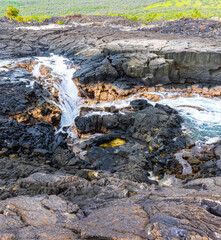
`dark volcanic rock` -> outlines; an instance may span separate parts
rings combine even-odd
[[[160,34],[157,32],[164,29],[173,32],[179,29],[190,36],[192,35],[189,26],[193,26],[197,28],[196,36],[201,36],[201,31],[206,36],[219,36],[220,22],[209,20],[185,19],[169,22],[161,27],[158,26],[152,31],[150,27],[140,27],[140,23],[123,18],[123,19],[108,17],[103,23],[100,19],[107,18],[103,16],[99,17],[74,16],[69,18],[63,19],[64,23],[73,24],[73,27],[60,26],[60,29],[46,29],[41,31],[37,31],[29,29],[16,29],[14,24],[10,23],[1,24],[1,28],[4,29],[0,37],[1,42],[0,49],[0,58],[17,57],[49,54],[47,53],[51,52],[67,56],[74,60],[81,65],[73,77],[80,91],[86,92],[89,97],[99,99],[116,99],[120,97],[128,95],[128,91],[133,89],[135,92],[139,89],[160,85],[191,83],[189,84],[202,83],[212,83],[211,90],[206,92],[213,95],[219,95],[220,90],[213,89],[220,81],[220,61],[219,38],[211,42],[198,39],[181,39],[177,35]],[[91,27],[91,20],[98,18],[98,23]],[[134,26],[136,30],[132,29],[125,29],[122,23],[128,26]],[[93,86],[98,83],[102,85],[98,92],[97,87]],[[217,31],[207,32],[210,28]],[[205,90],[201,89],[200,92],[205,94]],[[56,18],[49,20],[55,22]],[[89,27],[84,23],[88,21]],[[110,90],[108,96],[107,95],[108,89]],[[112,22],[116,22],[113,27]],[[203,27],[204,30],[198,30]]]
[[[195,180],[185,185],[185,188],[169,187],[154,188],[149,187],[145,184],[140,184],[129,181],[122,181],[111,177],[102,173],[95,173],[91,172],[90,176],[94,176],[94,181],[88,181],[75,176],[67,175],[37,173],[20,180],[18,191],[24,191],[24,193],[42,193],[44,188],[45,194],[36,196],[23,196],[11,198],[0,202],[1,216],[0,233],[0,237],[8,237],[22,239],[38,239],[42,236],[61,239],[64,237],[71,239],[137,239],[141,240],[158,238],[165,239],[211,239],[218,240],[221,233],[219,226],[220,216],[220,178]],[[59,196],[54,195],[56,189],[59,189]],[[215,190],[217,196],[212,196]],[[197,185],[200,190],[195,190]],[[51,196],[46,194],[51,191]]]
[[[82,168],[89,167],[88,163],[78,158],[68,149],[67,144],[64,139],[61,135],[55,135],[53,128],[49,123],[41,122],[31,126],[12,120],[0,119],[0,143],[1,155],[6,156],[18,156],[23,157],[32,161],[38,162],[51,165],[57,168],[63,166],[65,171],[75,174],[77,170]],[[14,169],[20,168],[18,164]]]
[[[109,131],[116,132],[121,132],[125,134],[129,135],[135,139],[138,139],[149,143],[152,148],[157,148],[156,144],[160,146],[157,147],[165,147],[164,140],[168,143],[171,141],[173,142],[173,138],[181,134],[181,126],[182,118],[178,115],[176,111],[169,107],[157,104],[155,107],[149,107],[135,113],[127,114],[123,115],[118,113],[116,114],[100,116],[98,115],[93,115],[89,117],[78,117],[74,120],[80,134],[85,133],[104,132],[104,133]],[[162,146],[160,145],[162,142]]]
[[[188,137],[182,135],[181,128],[182,120],[174,109],[163,105],[149,106],[145,101],[137,100],[131,103],[134,110],[124,115],[111,110],[110,115],[102,116],[81,117],[75,118],[79,134],[100,132],[105,134],[80,145],[87,153],[85,159],[81,159],[70,152],[62,135],[55,135],[54,129],[59,123],[59,110],[49,103],[52,98],[38,83],[34,84],[28,72],[23,69],[11,69],[7,72],[0,72],[0,225],[0,239],[12,240],[17,239],[132,239],[196,239],[219,240],[221,235],[220,222],[221,181],[219,177],[194,180],[183,186],[172,182],[172,186],[149,186],[158,184],[149,178],[149,171],[160,178],[164,173],[181,175],[182,167],[174,157],[175,152],[190,145]],[[185,33],[197,36],[201,35],[198,26],[205,24],[202,28],[203,36],[220,35],[220,31],[206,31],[220,28],[219,23],[208,20],[182,20],[167,23],[164,27],[151,29],[133,21],[118,17],[88,16],[75,15],[64,18],[51,18],[45,22],[54,22],[61,20],[73,26],[42,30],[16,29],[18,22],[11,23],[5,19],[0,19],[0,58],[46,55],[51,52],[67,56],[80,65],[73,78],[78,87],[81,96],[97,100],[108,101],[122,99],[140,91],[177,91],[204,94],[212,96],[220,96],[221,62],[220,40],[214,38],[211,42],[195,38],[182,39],[174,35],[160,35],[159,31]],[[203,164],[193,165],[193,172],[204,172],[204,177],[221,172],[218,145],[210,156],[199,159],[195,155],[192,161],[199,163],[201,159]],[[107,147],[103,146],[117,139],[118,146]]]
[[[35,126],[30,126],[23,123],[19,123],[15,120],[11,120],[1,119],[0,122],[1,148],[9,148],[9,151],[15,152],[23,154],[24,153],[30,153],[32,152],[42,154],[46,153],[50,154],[52,153],[54,138],[54,131],[51,125],[47,123],[43,122],[33,125]]]
[[[147,100],[137,99],[139,100],[134,100],[130,102],[130,104],[133,108],[135,111],[142,110],[148,107],[152,107],[153,106],[146,101]]]
[[[173,21],[157,22],[154,24],[152,24],[156,26],[151,27],[148,29],[146,29],[147,31],[164,33],[165,34],[169,34],[169,33],[187,36],[197,36],[213,38],[219,38],[221,35],[221,25],[220,21],[213,20],[209,19],[200,19],[194,18],[196,19],[188,18],[181,18],[183,19],[178,19]]]
[[[134,120],[133,116],[129,117],[125,115],[117,114],[113,114],[115,115],[106,115],[102,116],[98,115],[93,115],[90,117],[81,117],[79,116],[75,118],[75,123],[79,131],[79,133],[84,133],[103,132],[107,132],[110,130],[121,130],[126,131],[128,127],[132,125]]]
[[[43,89],[42,85],[36,82],[31,78],[31,74],[26,70],[22,68],[19,68],[14,70],[4,71],[0,71],[0,99],[1,103],[0,110],[0,117],[9,117],[28,124],[31,125],[35,124],[36,122],[45,121],[50,123],[54,125],[54,126],[58,126],[61,116],[61,110],[51,101],[55,100],[47,91]]]
[[[148,178],[149,174],[148,173],[149,168],[148,167],[148,162],[144,155],[143,145],[139,145],[134,141],[128,141],[125,145],[117,147],[104,149],[100,147],[93,147],[87,152],[87,156],[91,164],[97,169],[110,172],[114,174],[117,178],[129,180],[142,183],[143,182],[150,184],[157,184],[157,182],[153,181]]]
[[[221,143],[219,143],[215,146],[214,151],[216,156],[220,159],[221,159]]]
[[[169,173],[181,173],[182,167],[172,153],[188,146],[188,138],[181,136],[181,125],[182,119],[175,110],[169,107],[158,104],[155,107],[142,101],[141,108],[145,108],[142,110],[138,110],[134,113],[124,114],[114,114],[101,116],[97,115],[93,115],[89,117],[78,117],[74,120],[80,134],[85,133],[95,133],[97,132],[110,133],[106,135],[98,137],[90,141],[84,148],[90,147],[87,153],[87,157],[89,161],[96,169],[105,170],[117,174],[122,179],[129,179],[133,181],[154,183],[148,179],[148,171],[152,170],[156,176],[163,176],[165,171]],[[126,141],[123,145],[111,148],[112,147],[103,148],[101,147],[103,143],[112,141],[117,138],[120,138]],[[141,106],[136,104],[135,107],[139,108]]]
[[[105,82],[109,83],[109,82],[113,83],[118,76],[118,72],[114,69],[107,58],[105,58],[105,60],[103,55],[97,55],[99,56],[89,58],[85,63],[88,64],[76,71],[75,76],[75,78],[79,78],[79,83],[82,84],[95,83],[107,81]]]

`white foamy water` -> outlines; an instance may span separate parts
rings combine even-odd
[[[0,68],[2,68],[11,63],[11,61],[9,60],[0,60]]]
[[[183,127],[187,129],[187,132],[191,134],[195,141],[201,141],[206,142],[210,144],[216,142],[221,139],[221,101],[197,96],[198,97],[188,98],[181,97],[174,99],[166,99],[159,101],[159,103],[168,105],[174,108],[179,111],[180,115],[184,118],[185,122]]]
[[[163,100],[162,100],[157,103],[168,105],[173,108],[177,110],[184,120],[183,129],[192,136],[195,141],[202,142],[209,144],[211,144],[220,140],[221,140],[221,100],[218,100],[200,97],[198,96],[190,98],[182,97],[168,99],[164,98],[165,94],[169,96],[177,95],[177,93],[157,93],[153,92],[152,94],[161,96]],[[114,106],[120,108],[128,107],[131,101],[135,99],[141,93],[138,93],[125,100],[120,100],[112,102],[107,102],[96,104],[97,107],[109,107]],[[153,105],[157,104],[149,100],[147,101]],[[146,99],[141,97],[136,99]]]
[[[202,142],[210,144],[221,140],[221,100],[210,99],[197,96],[192,98],[181,97],[169,99],[164,98],[165,95],[177,95],[177,93],[158,93],[154,92],[151,94],[160,95],[163,100],[162,100],[157,103],[166,104],[178,111],[185,121],[183,128],[193,137],[195,141]],[[63,57],[55,55],[51,55],[50,57],[37,57],[33,59],[39,63],[35,67],[33,73],[34,77],[42,77],[39,71],[41,64],[51,69],[51,73],[55,78],[59,78],[61,81],[60,83],[55,81],[54,87],[59,90],[59,106],[62,110],[61,127],[69,126],[73,124],[75,118],[79,113],[81,99],[77,96],[78,92],[77,88],[73,82],[72,79],[75,69],[69,65],[73,64],[67,59]],[[94,107],[98,107],[102,108],[107,107],[114,106],[118,108],[123,108],[129,106],[130,102],[135,99],[141,93],[137,93],[129,98],[124,100],[94,104]],[[23,60],[21,59],[15,59],[11,60],[0,60],[0,71],[8,71],[5,67],[9,64],[15,64],[17,60],[18,62]],[[89,112],[88,116],[95,114],[111,114],[104,112]],[[137,98],[141,100],[145,98]],[[155,103],[148,101],[154,105]],[[84,106],[88,106],[85,103]]]
[[[42,30],[55,29],[61,29],[73,27],[72,25],[67,25],[51,24],[47,24],[49,25],[36,26],[26,27],[28,26],[24,27],[18,27],[15,29],[20,29],[33,30],[38,31]]]
[[[71,63],[69,60],[63,57],[55,55],[50,56],[52,57],[38,57],[34,59],[39,63],[35,67],[33,73],[34,77],[40,77],[41,75],[40,71],[39,70],[41,65],[51,69],[51,75],[60,79],[61,83],[57,82],[54,87],[58,89],[59,91],[59,107],[61,108],[62,112],[60,127],[62,130],[62,127],[69,126],[73,123],[74,119],[78,114],[79,110],[78,105],[77,103],[81,100],[78,96],[78,92],[77,88],[72,80],[73,75],[76,70],[72,67],[70,67]]]
[[[12,64],[16,62],[16,60],[12,60],[8,59],[9,60],[0,60],[0,71],[10,71],[7,69],[7,65]]]

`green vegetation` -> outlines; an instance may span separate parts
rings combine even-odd
[[[5,14],[5,17],[10,19],[11,20],[16,19],[14,18],[18,17],[18,15],[20,11],[14,7],[10,5],[8,6],[8,10]]]
[[[57,24],[64,25],[64,22],[62,21],[58,21]]]
[[[15,20],[18,22],[30,22],[33,20],[29,17],[25,17],[19,16],[19,12],[21,12],[16,8],[10,5],[8,6],[8,10],[9,11],[5,12],[5,17],[9,19],[10,21]]]
[[[0,16],[4,16],[9,4],[20,11],[20,16],[26,16],[34,20],[41,21],[52,16],[62,16],[74,14],[87,14],[98,15],[105,14],[115,16],[124,16],[130,19],[145,21],[143,22],[149,21],[171,19],[186,17],[210,18],[214,16],[221,17],[221,0],[136,0],[138,1],[130,0],[80,0],[29,0],[31,1],[23,0],[0,0]],[[23,20],[19,18],[21,22]]]

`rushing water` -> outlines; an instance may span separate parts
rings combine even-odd
[[[183,118],[184,119],[183,130],[192,136],[193,139],[200,144],[202,142],[210,144],[221,140],[221,100],[217,100],[208,98],[204,98],[196,95],[197,96],[189,98],[185,97],[170,98],[165,98],[166,93],[152,93],[155,94],[159,94],[163,99],[157,103],[168,105],[173,108],[176,109]],[[135,95],[127,99],[113,102],[103,103],[97,104],[98,107],[107,107],[115,106],[119,108],[123,108],[129,106],[130,101],[135,99],[135,97],[139,94],[135,94]],[[155,103],[147,100],[154,105]],[[139,99],[145,99],[143,98],[136,98]]]
[[[193,137],[195,141],[211,143],[221,140],[221,101],[213,99],[205,98],[198,96],[190,98],[179,97],[170,99],[164,98],[165,94],[163,93],[153,93],[158,94],[163,98],[159,103],[168,105],[178,110],[185,121],[182,128]],[[51,75],[56,78],[60,78],[61,82],[55,82],[55,87],[59,92],[59,106],[62,111],[62,115],[60,129],[66,126],[72,125],[75,117],[79,114],[79,110],[82,105],[81,100],[78,96],[78,90],[72,80],[73,75],[75,71],[73,67],[73,63],[63,57],[55,55],[51,55],[50,57],[37,57],[33,59],[38,63],[34,68],[33,75],[37,78],[41,77],[41,74],[39,70],[41,65],[43,65],[51,70]],[[112,102],[108,102],[95,104],[95,107],[116,106],[114,107],[123,108],[128,106],[131,100],[135,99],[137,94],[125,100],[121,100]],[[0,71],[7,70],[4,66],[10,63],[15,64],[15,60],[11,61],[0,61]],[[91,114],[107,114],[104,112],[92,112]],[[150,101],[152,104],[156,104]]]
[[[192,98],[188,98],[180,97],[176,99],[165,99],[159,102],[168,105],[178,110],[181,115],[185,121],[184,126],[187,130],[187,132],[191,134],[195,141],[201,141],[209,143],[215,142],[221,139],[221,100],[214,100],[197,96]]]
[[[81,100],[78,96],[78,92],[77,88],[72,80],[73,75],[75,71],[75,69],[71,67],[71,63],[69,60],[57,55],[52,55],[50,58],[46,57],[39,57],[34,59],[39,63],[35,66],[33,73],[34,77],[40,77],[41,75],[40,71],[39,70],[41,65],[45,66],[51,69],[51,72],[52,76],[57,77],[61,79],[61,83],[54,86],[58,89],[59,93],[59,104],[62,111],[61,123],[60,124],[61,129],[66,126],[70,126],[73,122],[75,117],[78,115],[79,109],[77,103]]]

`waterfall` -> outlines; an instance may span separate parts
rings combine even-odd
[[[54,77],[58,77],[62,81],[54,87],[58,88],[59,94],[59,106],[62,112],[61,122],[60,125],[60,129],[61,129],[66,126],[70,126],[73,123],[74,119],[78,114],[79,109],[76,103],[80,102],[80,98],[78,96],[78,92],[77,88],[72,80],[73,75],[75,71],[75,69],[70,67],[71,66],[71,62],[67,59],[63,57],[55,55],[52,54],[51,57],[38,57],[34,59],[39,63],[35,66],[33,73],[34,77],[40,77],[41,75],[40,71],[40,66],[42,65],[51,69],[51,73]]]
[[[206,143],[210,144],[221,140],[221,108],[220,99],[213,99],[201,97],[196,95],[195,97],[177,97],[173,98],[172,95],[177,95],[177,93],[159,93],[155,92],[151,94],[159,95],[162,99],[157,103],[166,104],[178,111],[184,120],[183,129],[192,136],[195,141],[199,143]],[[50,57],[35,57],[33,61],[37,62],[32,73],[37,79],[41,79],[40,67],[44,66],[50,69],[50,73],[53,77],[61,80],[53,83],[55,88],[59,93],[58,99],[60,100],[54,104],[58,104],[62,112],[62,114],[59,131],[64,127],[72,126],[75,118],[78,114],[81,106],[93,106],[85,104],[78,95],[78,91],[72,79],[75,69],[73,66],[73,62],[63,57],[52,54]],[[130,102],[135,99],[146,99],[142,97],[139,97],[139,92],[127,99],[110,102],[94,103],[94,107],[98,107],[103,108],[113,106],[121,109],[129,106]],[[0,61],[0,71],[7,71],[7,64],[11,64],[17,62],[23,61],[26,59],[13,59],[15,60]],[[98,114],[112,114],[101,111],[92,111],[87,115]],[[47,78],[43,81],[47,82]],[[149,100],[150,103],[155,104]]]

